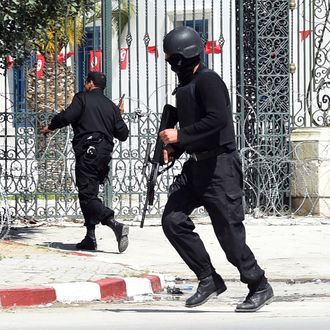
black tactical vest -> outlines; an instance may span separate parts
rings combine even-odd
[[[189,83],[183,86],[179,86],[176,91],[176,96],[178,115],[180,129],[191,125],[198,121],[206,115],[205,111],[197,99],[195,90],[196,88],[196,83],[201,75],[208,73],[209,74],[218,74],[213,71],[206,68],[201,69],[203,70],[197,72]],[[219,111],[224,111],[228,112],[227,119],[228,117],[227,125],[213,134],[199,140],[198,142],[186,147],[186,152],[190,153],[206,151],[214,149],[218,147],[227,145],[230,150],[235,149],[235,136],[230,101],[229,94],[226,86],[219,76],[221,83],[221,89],[218,93],[225,93],[228,106],[224,109],[219,108]]]

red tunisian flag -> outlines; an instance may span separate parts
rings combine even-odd
[[[37,78],[40,79],[42,77],[43,71],[45,60],[44,56],[42,54],[38,54],[37,57]]]
[[[304,31],[299,31],[300,35],[301,42],[302,41],[303,41],[310,36],[310,35],[312,31],[313,30],[302,30]]]
[[[159,57],[159,55],[158,51],[157,46],[148,46],[147,50],[149,54],[156,54],[157,57]]]
[[[216,54],[218,54],[222,53],[222,49],[218,42],[219,41],[207,41],[205,45],[205,53],[207,54],[211,54],[212,52]]]
[[[101,70],[102,50],[90,50],[89,59],[90,57],[89,66],[89,71],[91,71],[100,72]]]
[[[11,69],[12,68],[14,64],[14,60],[12,56],[8,56],[7,55],[6,60],[7,69]]]
[[[127,58],[128,48],[121,48],[120,51],[120,58],[121,68],[122,70],[126,70],[127,66]]]
[[[73,56],[75,54],[72,52],[68,52],[66,55],[61,52],[58,56],[58,62],[61,64],[63,64],[65,60],[66,60]]]

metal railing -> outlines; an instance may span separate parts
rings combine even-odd
[[[200,33],[205,45],[204,62],[222,76],[231,94],[236,133],[244,168],[246,213],[261,210],[268,215],[290,213],[290,188],[291,168],[290,131],[295,127],[330,126],[329,91],[330,86],[329,73],[329,7],[326,1],[306,1],[302,2],[275,0],[270,1],[174,0],[115,0],[110,8],[108,1],[95,1],[94,11],[85,16],[65,17],[62,32],[54,33],[53,48],[36,54],[19,69],[7,68],[0,87],[0,107],[1,200],[6,202],[8,212],[14,217],[40,217],[50,219],[62,217],[81,217],[74,181],[74,157],[70,142],[72,135],[71,128],[65,128],[46,138],[40,135],[39,127],[45,125],[55,113],[62,110],[69,104],[74,93],[82,88],[84,78],[89,70],[104,70],[107,74],[109,83],[105,93],[115,101],[124,93],[125,111],[124,118],[131,131],[127,142],[115,144],[110,181],[102,195],[115,210],[117,216],[133,218],[141,213],[147,183],[141,172],[147,141],[154,142],[163,105],[175,102],[172,92],[177,82],[174,74],[165,63],[162,48],[163,37],[172,28],[182,25],[192,26]],[[181,169],[184,158],[160,178],[155,204],[150,211],[150,215],[161,214],[167,198],[167,189],[173,178]]]

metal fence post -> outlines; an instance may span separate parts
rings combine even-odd
[[[107,85],[105,91],[105,95],[111,99],[112,97],[112,35],[112,1],[102,0],[102,71],[106,74],[107,80]],[[105,186],[104,193],[104,197],[106,205],[109,206],[112,204],[112,163],[110,162],[109,180]]]

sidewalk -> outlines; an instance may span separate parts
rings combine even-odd
[[[179,278],[195,280],[195,276],[182,261],[165,237],[159,224],[159,219],[146,219],[145,227],[141,229],[138,222],[126,222],[130,227],[130,246],[124,254],[117,253],[117,244],[113,233],[108,227],[98,226],[96,232],[99,250],[95,252],[80,252],[75,250],[75,243],[81,240],[85,233],[85,228],[81,225],[63,222],[54,225],[14,226],[6,241],[0,241],[0,307],[43,305],[55,302],[73,302],[116,299],[133,299],[137,296],[159,292],[165,287],[165,281]],[[270,281],[314,281],[319,280],[330,281],[330,219],[310,218],[285,219],[279,218],[253,219],[249,217],[245,222],[247,234],[247,242]],[[217,271],[228,281],[239,281],[238,271],[226,259],[216,239],[208,219],[197,219],[196,230],[202,238]]]

